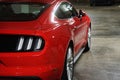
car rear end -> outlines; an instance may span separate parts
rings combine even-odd
[[[45,31],[39,30],[41,29],[41,25],[39,17],[48,6],[45,3],[41,4],[34,2],[0,2],[0,45],[0,80],[58,80],[60,77],[60,71],[59,71],[61,66],[57,63],[60,62],[57,60],[58,56],[56,50],[52,50],[57,48],[54,47],[54,42],[51,41],[51,36],[48,35],[50,34],[43,32]],[[41,7],[39,12],[38,7]],[[3,1],[5,0],[0,0]],[[49,41],[49,45],[48,43]]]

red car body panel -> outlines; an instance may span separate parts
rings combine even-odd
[[[16,21],[10,22],[5,21],[0,22],[0,35],[4,34],[11,35],[29,35],[38,36],[43,38],[45,42],[45,45],[43,49],[39,51],[31,52],[0,52],[0,77],[6,77],[29,76],[33,76],[38,77],[43,80],[60,80],[62,73],[64,65],[66,54],[67,49],[69,45],[70,41],[72,41],[74,45],[74,56],[76,56],[79,50],[86,45],[87,41],[88,28],[90,27],[90,19],[87,15],[80,19],[78,17],[74,17],[69,19],[60,19],[54,16],[52,16],[55,10],[55,6],[56,7],[62,2],[69,2],[65,0],[21,0],[20,1],[23,2],[33,2],[48,3],[52,5],[50,6],[41,14],[41,16],[35,20],[31,21],[17,22]],[[20,2],[16,0],[15,0],[11,0],[11,1]],[[5,0],[0,0],[1,1],[7,1]]]

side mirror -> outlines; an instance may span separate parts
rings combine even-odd
[[[85,16],[87,14],[85,13],[81,10],[79,10],[79,14],[78,17],[81,18]]]

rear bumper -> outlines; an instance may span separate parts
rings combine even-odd
[[[15,79],[20,80],[18,79],[27,80],[58,80],[59,77],[57,76],[59,76],[57,72],[57,70],[55,70],[55,67],[48,66],[44,67],[46,66],[42,67],[25,67],[21,68],[19,67],[14,68],[16,67],[10,68],[8,68],[0,67],[0,77],[1,75],[0,80],[3,79],[7,80],[6,79],[6,78],[9,79],[7,78],[14,80]],[[26,77],[27,76],[29,77]]]
[[[20,78],[20,77],[24,78],[24,77],[28,76],[27,78],[29,79],[28,77],[34,77],[39,80],[59,80],[61,76],[62,71],[62,67],[63,68],[61,64],[64,62],[60,61],[62,62],[59,61],[60,56],[57,55],[59,54],[53,51],[50,50],[52,49],[46,50],[45,48],[45,50],[38,52],[33,52],[11,53],[0,53],[0,77],[2,77],[0,80],[1,80],[6,77],[7,78],[9,77],[14,78]],[[7,80],[7,79],[3,79],[6,80]],[[12,80],[14,80],[13,78]],[[20,79],[16,79],[18,80]],[[25,80],[23,79],[21,79],[23,80]],[[32,80],[34,80],[33,78]],[[25,79],[26,80],[28,79]]]

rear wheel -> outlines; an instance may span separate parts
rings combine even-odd
[[[73,51],[72,47],[69,47],[67,51],[67,53],[64,67],[62,78],[62,80],[73,80],[73,76],[74,68],[74,62]]]
[[[89,28],[88,31],[88,40],[85,48],[85,52],[89,51],[91,47],[91,28]]]

